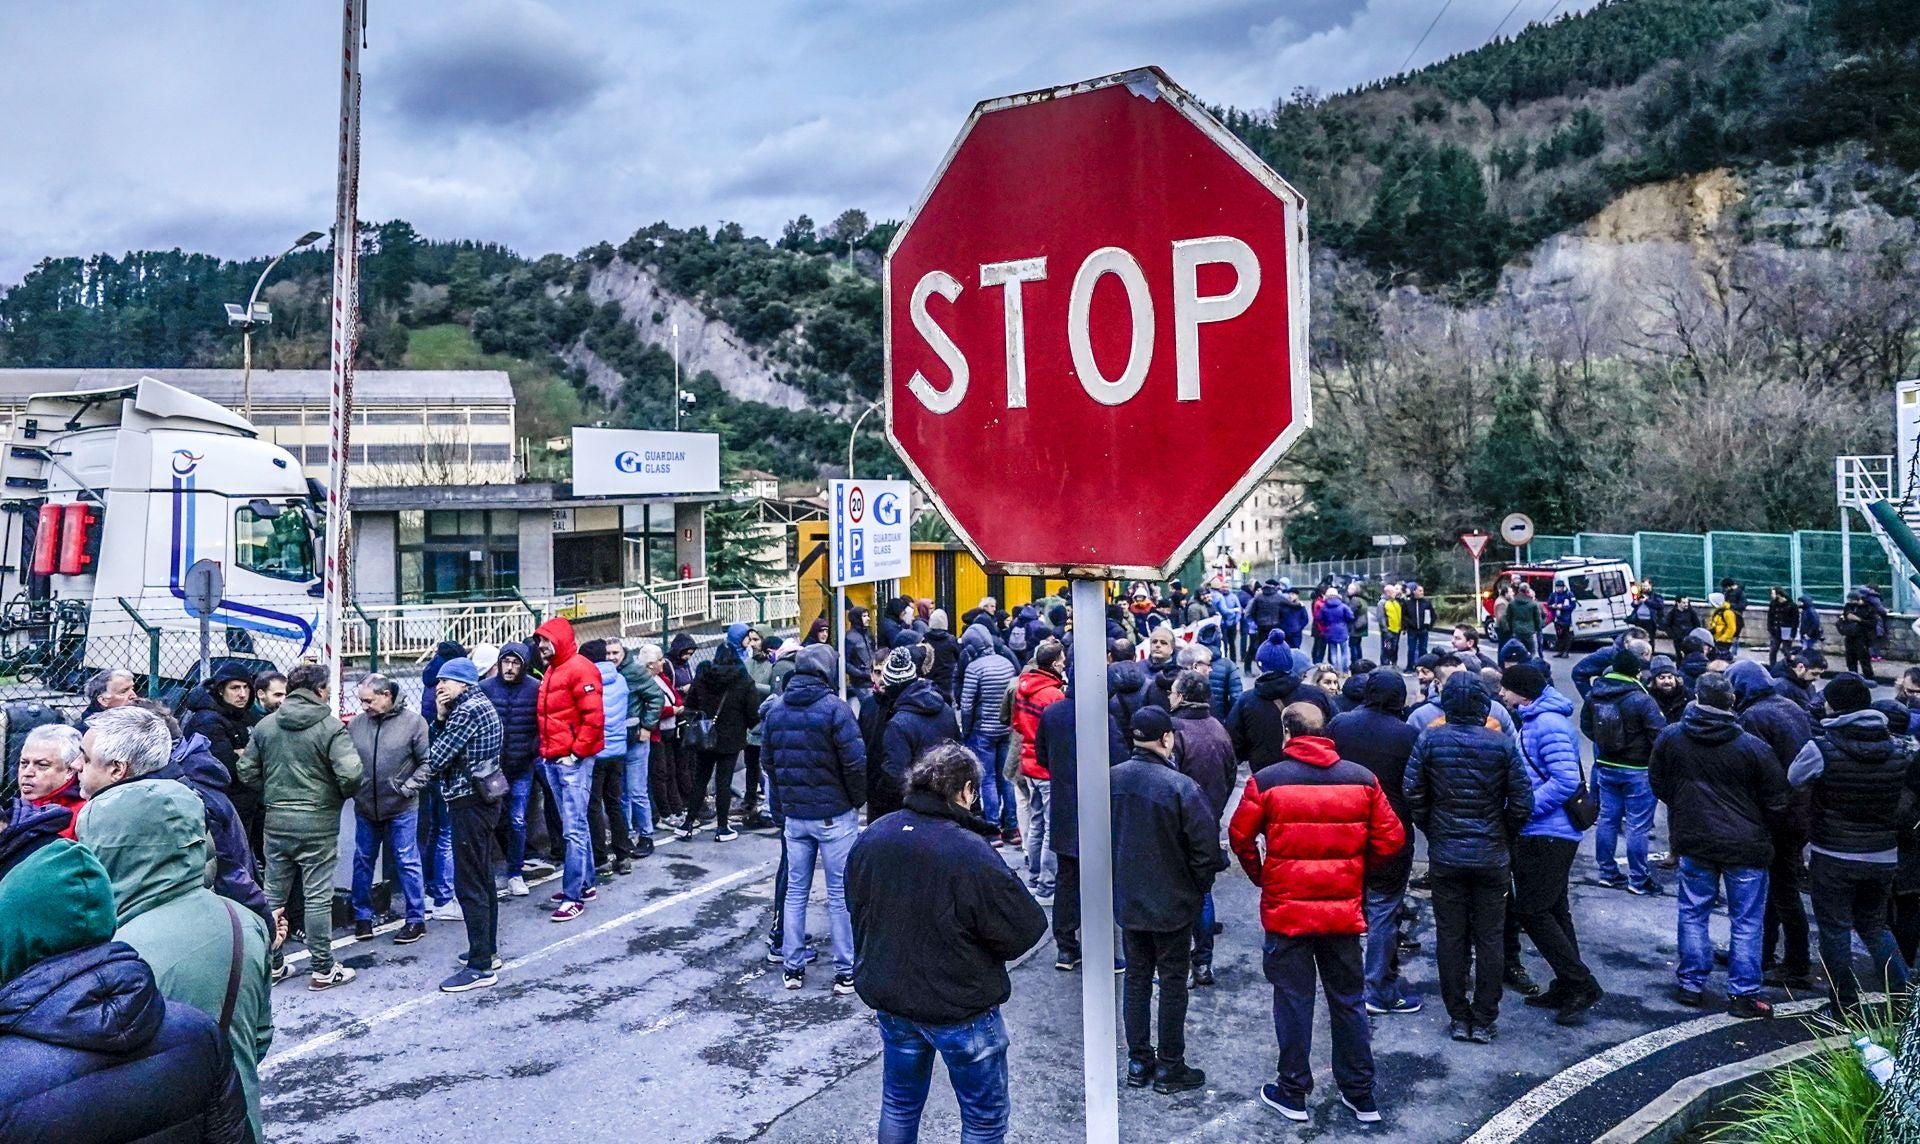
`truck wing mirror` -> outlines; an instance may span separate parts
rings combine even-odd
[[[248,507],[258,519],[271,520],[277,518],[281,513],[283,507],[261,498],[254,498],[248,502]]]

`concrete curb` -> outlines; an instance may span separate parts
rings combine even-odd
[[[1845,1045],[1844,1039],[1815,1037],[1805,1042],[1786,1046],[1744,1061],[1722,1066],[1679,1081],[1652,1102],[1596,1140],[1594,1144],[1670,1144],[1699,1125],[1712,1111],[1752,1085],[1764,1073],[1798,1062],[1837,1045]]]

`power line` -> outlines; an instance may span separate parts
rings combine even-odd
[[[1419,50],[1427,40],[1441,19],[1451,6],[1453,0],[1447,0],[1441,7],[1422,35],[1409,52],[1398,72],[1404,73]]]

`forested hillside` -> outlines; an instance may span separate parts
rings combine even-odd
[[[1546,529],[1824,526],[1832,509],[1824,478],[1834,449],[1888,450],[1888,386],[1914,367],[1920,152],[1920,5],[1907,0],[1613,0],[1417,71],[1333,97],[1296,91],[1263,110],[1220,109],[1222,118],[1307,195],[1313,211],[1316,428],[1281,472],[1304,492],[1287,534],[1302,555],[1336,555],[1385,530],[1430,539],[1512,508],[1530,509]],[[685,387],[696,395],[682,425],[725,430],[739,462],[802,478],[843,465],[847,421],[879,394],[881,360],[878,264],[895,227],[850,210],[823,227],[803,216],[772,237],[657,223],[575,254],[529,258],[487,243],[426,240],[403,220],[364,227],[363,364],[507,367],[521,396],[521,434],[536,443],[583,419],[646,427],[671,423],[676,327]],[[243,298],[265,260],[228,262],[178,251],[49,258],[0,298],[0,365],[238,365],[239,341],[225,326],[220,304]],[[324,365],[329,256],[322,250],[291,255],[268,290],[276,322],[255,344],[258,365]],[[862,434],[862,471],[898,469],[878,434]]]

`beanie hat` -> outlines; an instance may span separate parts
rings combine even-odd
[[[1286,642],[1284,634],[1275,628],[1265,642],[1261,644],[1255,655],[1255,664],[1261,673],[1274,672],[1286,672],[1292,669],[1291,649]]]
[[[1536,667],[1524,662],[1508,665],[1501,677],[1501,686],[1530,701],[1538,699],[1546,690],[1546,678]]]
[[[934,608],[929,614],[928,623],[930,630],[948,631],[950,627],[950,622],[945,609]]]
[[[1830,713],[1837,716],[1864,710],[1872,705],[1871,688],[1859,674],[1849,672],[1835,674],[1828,682],[1823,692],[1824,702]]]
[[[1707,629],[1703,628],[1694,628],[1686,635],[1686,641],[1694,643],[1701,649],[1709,648],[1714,646],[1715,641]]]
[[[607,642],[603,639],[593,639],[580,644],[577,650],[579,655],[589,662],[596,663],[605,662],[607,658]]]
[[[1047,617],[1049,624],[1057,631],[1064,629],[1068,619],[1068,609],[1063,605],[1056,605],[1048,610]]]
[[[781,648],[786,641],[780,636],[775,635],[766,637],[763,646],[763,650],[770,656]]]
[[[1735,692],[1733,683],[1723,672],[1708,672],[1700,677],[1695,686],[1695,698],[1698,703],[1706,707],[1724,711],[1732,711],[1735,704]]]
[[[1610,668],[1613,674],[1637,678],[1645,666],[1639,656],[1629,649],[1622,647],[1615,651]]]
[[[1135,711],[1131,720],[1131,738],[1136,742],[1149,742],[1157,740],[1173,731],[1171,719],[1166,711],[1158,707],[1146,706]]]
[[[10,982],[40,962],[54,956],[111,941],[116,927],[115,902],[107,873],[92,852],[80,844],[56,838],[44,844],[13,866],[0,881],[0,986]]]
[[[1912,715],[1911,709],[1899,700],[1890,698],[1875,701],[1870,707],[1874,710],[1879,711],[1886,715],[1890,732],[1897,736],[1905,736],[1911,731]]]
[[[438,675],[438,680],[459,682],[470,686],[479,684],[479,672],[471,659],[463,656],[448,660],[442,667]],[[604,660],[604,643],[602,643],[602,657]]]
[[[882,671],[882,683],[889,687],[909,683],[919,676],[909,647],[896,647],[889,654]]]
[[[469,657],[474,663],[477,670],[483,675],[493,670],[498,661],[500,654],[500,649],[492,644],[483,643],[475,646]]]
[[[1657,676],[1663,674],[1679,674],[1673,658],[1667,655],[1661,654],[1652,656],[1647,665],[1647,671],[1650,676]]]

